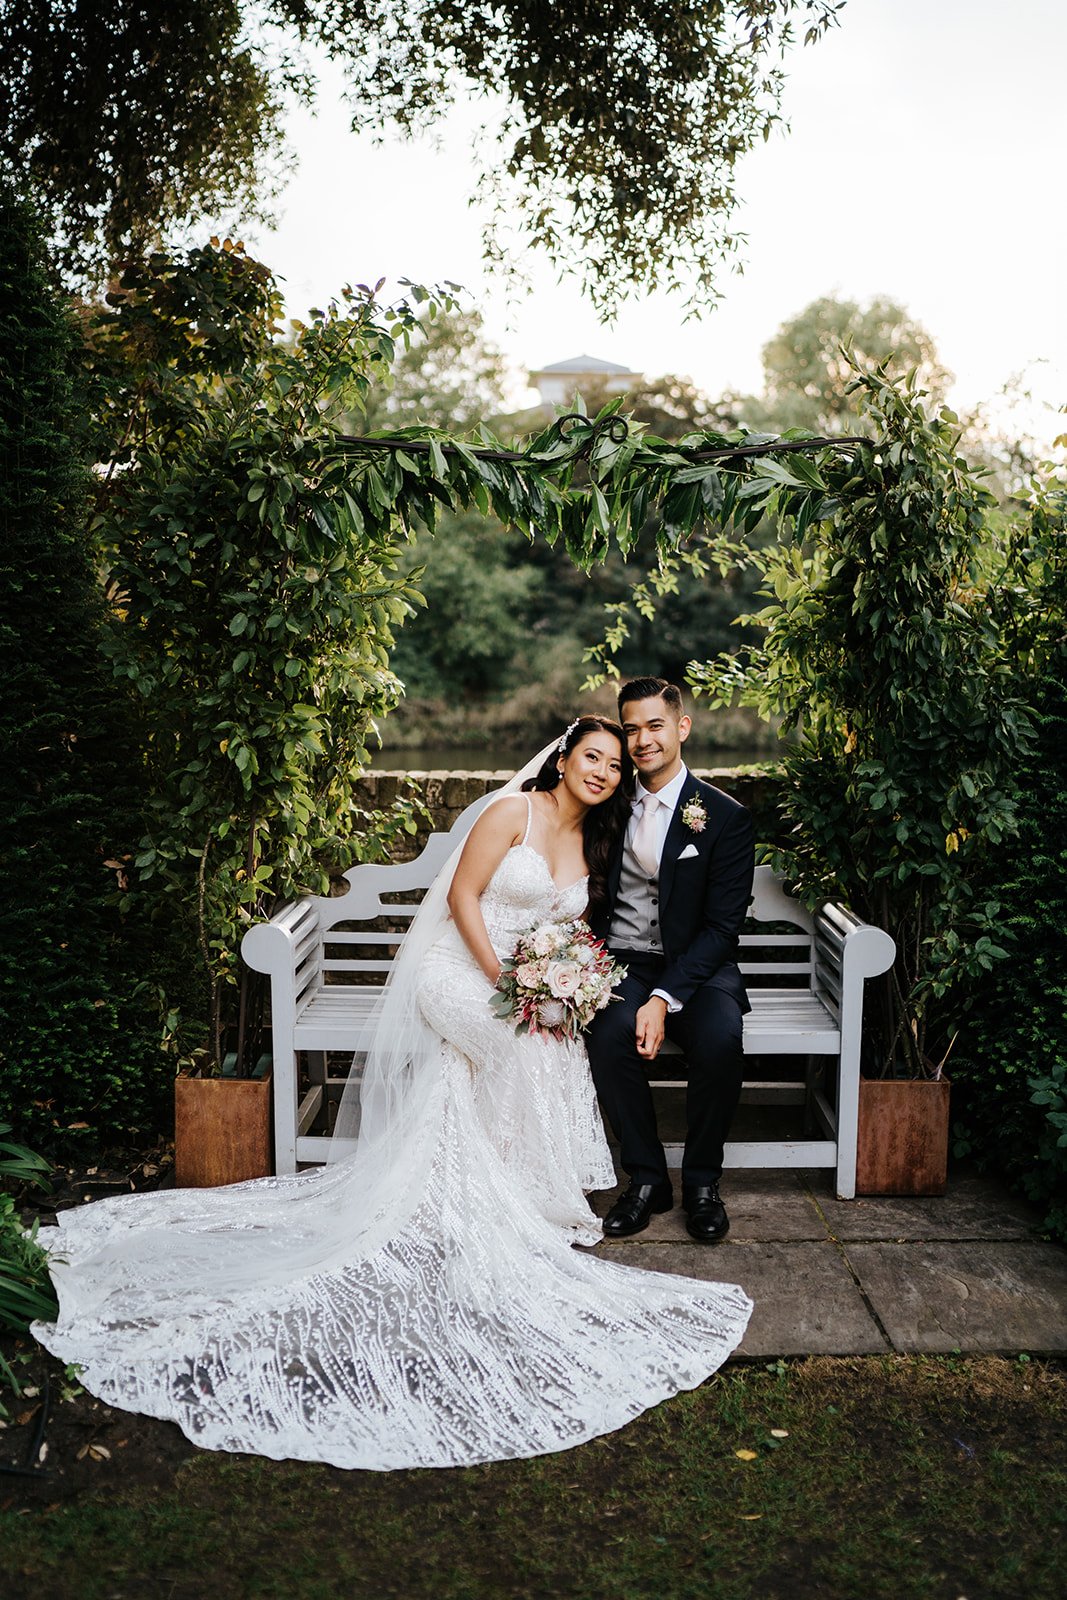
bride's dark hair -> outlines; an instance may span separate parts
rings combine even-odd
[[[606,902],[608,872],[614,850],[625,830],[631,809],[633,786],[633,769],[628,751],[626,737],[620,724],[609,718],[595,714],[579,716],[569,725],[561,739],[546,758],[537,774],[523,783],[523,791],[553,791],[563,779],[558,764],[588,734],[604,730],[619,742],[622,773],[619,785],[607,801],[590,807],[583,820],[583,850],[589,871],[589,911],[594,912]]]

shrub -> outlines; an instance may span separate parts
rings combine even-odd
[[[114,905],[117,882],[138,832],[136,768],[128,698],[114,682],[103,649],[106,624],[86,530],[88,480],[76,376],[77,337],[65,310],[49,288],[46,259],[30,206],[0,187],[0,533],[5,551],[0,579],[0,750],[0,1114],[37,1141],[49,1142],[72,1123],[107,1128],[157,1125],[169,1079],[158,1045],[143,929],[129,927]]]
[[[746,556],[763,575],[766,606],[752,621],[765,630],[761,647],[690,670],[693,683],[723,704],[735,698],[784,719],[785,817],[791,837],[768,856],[809,901],[839,897],[896,938],[894,969],[873,989],[871,1072],[922,1076],[944,1056],[944,1003],[959,983],[987,976],[1001,954],[996,897],[981,892],[973,867],[999,850],[1015,825],[1014,765],[1030,734],[1027,710],[984,593],[980,561],[991,498],[957,454],[959,425],[948,410],[928,417],[910,384],[893,384],[880,372],[858,374],[854,387],[877,443],[811,461],[795,456],[753,467],[782,523],[780,543]],[[741,507],[749,513],[760,497],[755,481]]]
[[[982,985],[971,987],[960,1021],[954,1068],[961,1119],[956,1131],[956,1153],[974,1155],[982,1166],[996,1166],[1042,1210],[1046,1227],[1067,1240],[1067,697],[1061,684],[1049,684],[1043,703],[1039,746],[1019,776],[1030,785],[1018,837],[998,857],[996,890],[1003,906],[1002,938],[1009,954]]]
[[[388,817],[370,817],[353,802],[353,785],[375,740],[376,722],[395,702],[401,689],[387,662],[392,631],[419,599],[397,558],[409,532],[377,467],[325,459],[339,417],[360,403],[372,380],[385,378],[395,346],[370,292],[346,295],[345,308],[314,313],[281,341],[278,290],[268,270],[227,240],[174,258],[160,253],[126,268],[106,307],[86,319],[87,346],[97,393],[97,450],[106,464],[93,527],[116,624],[108,634],[114,674],[135,696],[148,801],[125,906],[168,908],[185,933],[190,966],[202,976],[186,1039],[220,1060],[234,1024],[239,1055],[255,1061],[262,988],[253,993],[237,952],[246,926],[298,892],[328,892],[331,873],[380,853],[390,833],[415,828],[409,801]],[[182,1006],[167,1006],[167,1031],[182,1030]],[[413,312],[396,310],[393,328],[414,326]]]

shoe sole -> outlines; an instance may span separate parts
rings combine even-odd
[[[695,1232],[687,1225],[687,1234],[696,1242],[709,1245],[714,1245],[720,1243],[726,1238],[729,1231],[729,1225],[720,1232],[712,1236]]]

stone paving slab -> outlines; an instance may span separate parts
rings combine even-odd
[[[739,1284],[754,1301],[752,1317],[737,1356],[755,1358],[816,1354],[839,1355],[881,1353],[891,1348],[868,1309],[840,1251],[832,1242],[740,1243],[732,1238],[717,1247],[651,1241],[643,1233],[639,1239],[600,1244],[595,1252],[603,1258],[623,1264],[701,1279]]]
[[[847,1256],[896,1351],[922,1353],[951,1351],[1050,1354],[1067,1352],[1067,1251],[1056,1245],[1041,1242],[936,1240],[920,1242],[846,1244]]]
[[[654,1218],[646,1232],[628,1240],[600,1244],[596,1253],[628,1264],[695,1277],[739,1283],[753,1299],[756,1308],[738,1355],[756,1358],[811,1354],[995,1352],[1067,1355],[1067,1250],[1036,1238],[1039,1214],[995,1180],[963,1173],[952,1175],[946,1195],[934,1198],[865,1197],[851,1202],[837,1201],[827,1172],[739,1170],[726,1173],[721,1188],[732,1224],[727,1241],[713,1248],[689,1241],[681,1208]],[[602,1216],[621,1187],[592,1198]],[[671,1174],[680,1203],[680,1173]]]
[[[763,1240],[772,1241],[827,1240],[828,1231],[801,1173],[749,1169],[730,1172],[722,1181],[721,1192],[730,1220],[730,1241]],[[640,1239],[652,1242],[669,1241],[691,1244],[685,1226],[686,1218],[681,1206],[681,1175],[675,1170],[671,1175],[676,1202],[674,1211],[655,1215]],[[623,1190],[621,1183],[614,1190],[602,1192],[591,1198],[597,1215],[603,1216]]]
[[[1040,1218],[1035,1210],[995,1181],[976,1177],[953,1178],[944,1196],[929,1198],[893,1197],[861,1197],[851,1201],[838,1201],[822,1174],[812,1174],[811,1189],[833,1235],[841,1240],[1033,1240]]]

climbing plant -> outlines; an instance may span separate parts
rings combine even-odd
[[[96,395],[97,446],[102,466],[92,525],[117,626],[109,634],[113,670],[139,697],[150,823],[132,862],[126,897],[176,903],[202,958],[215,1057],[223,1050],[228,990],[240,988],[240,1044],[250,1020],[236,952],[244,925],[299,888],[326,892],[331,871],[380,852],[393,830],[415,827],[410,800],[388,817],[363,813],[353,799],[352,779],[366,763],[376,724],[400,693],[386,656],[393,626],[417,599],[410,582],[398,573],[388,476],[373,472],[354,494],[343,464],[322,459],[333,418],[357,405],[376,374],[387,372],[395,341],[414,321],[406,306],[381,319],[369,293],[359,293],[281,334],[277,291],[268,270],[228,243],[191,252],[183,261],[157,255],[126,269],[107,306],[88,319],[86,344]],[[166,1023],[177,1055],[189,1048],[172,1005]]]

